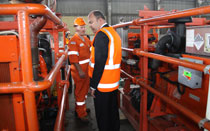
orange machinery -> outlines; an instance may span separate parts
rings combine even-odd
[[[210,130],[210,103],[210,92],[209,94],[210,82],[209,78],[210,70],[210,62],[209,41],[210,35],[208,21],[204,18],[192,18],[190,16],[206,14],[210,13],[210,6],[209,6],[181,11],[151,11],[147,9],[139,11],[140,18],[129,22],[117,24],[112,27],[117,28],[127,28],[140,30],[140,33],[128,33],[128,45],[122,48],[124,53],[127,52],[127,55],[123,55],[121,70],[122,83],[123,89],[119,89],[119,96],[122,102],[119,106],[122,111],[136,130],[143,131],[152,131],[156,130],[161,131],[194,131],[207,129]],[[159,39],[155,29],[160,29],[162,28],[171,28],[175,30],[176,35],[171,32],[169,37],[164,36]],[[140,95],[134,97],[139,97],[134,106],[132,100],[135,93]],[[132,88],[136,88],[137,92],[134,93]],[[151,37],[155,37],[155,39],[150,39]],[[176,34],[181,34],[178,37]]]
[[[69,82],[68,82],[70,70],[69,66],[65,64],[67,59],[67,51],[64,46],[59,48],[59,38],[58,40],[59,32],[63,35],[63,43],[65,43],[65,37],[66,25],[46,6],[39,4],[0,4],[0,15],[14,15],[14,21],[0,21],[0,30],[1,34],[11,34],[9,35],[0,35],[0,73],[1,71],[0,80],[0,122],[0,130],[17,130],[21,131],[28,130],[39,130],[39,123],[40,115],[37,113],[40,101],[41,101],[42,97],[37,98],[42,91],[46,90],[50,91],[50,88],[56,80],[54,88],[57,93],[57,101],[55,105],[59,107],[56,120],[54,130],[62,130],[63,128],[64,111],[68,106],[67,95]],[[40,32],[48,32],[51,36],[53,43],[52,49],[54,53],[54,64],[51,70],[47,74],[46,63],[40,55],[40,62],[36,60],[39,60],[39,55],[37,45],[37,37]],[[61,79],[60,68],[65,67],[65,78]],[[36,78],[37,76],[41,76],[42,80]]]

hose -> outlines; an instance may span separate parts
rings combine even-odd
[[[19,36],[19,34],[13,30],[8,30],[10,31],[0,31],[0,35],[12,34],[17,36],[18,38]]]

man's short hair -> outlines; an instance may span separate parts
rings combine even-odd
[[[101,11],[97,10],[94,10],[90,13],[92,14],[97,18],[95,19],[103,18],[101,19],[105,20],[105,16],[104,15]]]

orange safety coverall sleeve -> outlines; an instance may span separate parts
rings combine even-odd
[[[71,64],[75,63],[79,63],[79,49],[77,44],[76,43],[76,39],[74,38],[72,38],[69,42],[68,46],[69,48],[68,54],[70,61]]]

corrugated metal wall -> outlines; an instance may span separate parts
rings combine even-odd
[[[101,10],[106,16],[107,14],[107,0],[57,0],[57,12],[61,13],[64,16],[87,16],[90,11],[93,10]],[[122,17],[124,17],[126,21],[128,21],[138,18],[138,10],[143,9],[145,4],[148,8],[149,8],[153,10],[154,8],[154,1],[156,0],[111,0],[112,10],[112,24],[114,24],[119,23],[119,19]]]
[[[0,21],[13,21],[13,16],[9,15],[0,15]],[[1,0],[0,4],[10,4],[8,0]]]
[[[160,3],[161,8],[165,8],[164,9],[169,11],[173,9],[181,10],[186,9],[194,8],[195,6],[195,0],[161,0]]]
[[[123,17],[125,21],[130,21],[134,19],[138,18],[138,10],[140,10],[144,9],[144,5],[146,5],[149,9],[154,10],[154,0],[112,0],[112,4],[111,2],[112,8],[112,24],[116,24],[119,23],[120,18],[122,18]]]
[[[57,0],[57,12],[62,13],[62,15],[67,16],[87,16],[90,11],[98,9],[96,10],[99,10],[100,8],[101,11],[106,12],[107,7],[106,0]]]
[[[145,4],[149,9],[153,10],[157,9],[156,4],[156,0],[110,0],[111,2],[111,7],[112,25],[115,24],[119,23],[119,19],[123,17],[125,21],[130,21],[134,19],[138,18],[138,10],[143,10]],[[86,17],[91,10],[101,10],[107,17],[108,6],[107,1],[110,1],[108,0],[57,0],[57,12],[62,13],[65,17],[72,16],[82,16]],[[197,0],[160,0],[160,8],[164,8],[165,10],[169,10],[169,11],[174,9],[181,10],[187,9],[194,8],[197,6]],[[210,5],[210,0],[203,0],[203,2],[200,6]],[[205,16],[208,17],[209,15]]]

